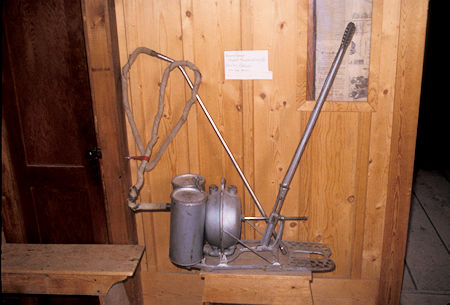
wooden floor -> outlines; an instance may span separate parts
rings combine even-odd
[[[422,305],[426,304],[441,305],[450,304],[450,182],[437,171],[418,170],[416,174],[413,186],[410,220],[406,256],[406,260],[401,301],[401,305]]]

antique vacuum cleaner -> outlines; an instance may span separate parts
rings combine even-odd
[[[205,106],[198,93],[201,77],[199,70],[192,63],[185,61],[176,61],[155,51],[142,47],[135,50],[130,56],[122,71],[123,106],[138,147],[142,156],[127,158],[140,160],[136,184],[131,187],[127,204],[134,212],[147,211],[170,210],[170,242],[169,257],[174,264],[181,267],[208,270],[251,269],[261,269],[267,271],[302,271],[323,272],[332,271],[336,266],[330,258],[331,252],[328,246],[322,243],[283,240],[283,232],[286,221],[306,221],[306,217],[288,217],[281,214],[284,202],[294,175],[328,93],[332,85],[344,55],[355,31],[355,25],[350,22],[346,27],[341,43],[319,95],[302,137],[281,184],[274,204],[270,214],[266,213]],[[144,172],[154,168],[165,150],[185,121],[191,107],[197,101],[228,155],[261,215],[262,216],[241,216],[241,203],[236,186],[226,184],[226,180],[222,178],[219,185],[211,184],[206,193],[204,177],[196,174],[186,174],[175,177],[172,181],[171,203],[136,203],[137,198],[144,182]],[[127,73],[138,55],[143,53],[155,57],[170,63],[164,73],[160,88],[158,109],[153,123],[152,136],[145,148],[136,127],[128,100]],[[158,137],[157,133],[164,106],[164,93],[170,71],[179,68],[192,91],[191,98],[187,101],[181,117],[151,161],[152,151]],[[241,240],[241,222],[248,223],[262,238],[257,240]],[[266,223],[265,229],[262,233],[252,222],[261,220]],[[186,72],[185,67],[191,69],[196,76],[193,83]]]

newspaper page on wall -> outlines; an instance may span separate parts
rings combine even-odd
[[[329,94],[327,100],[332,101],[367,101],[368,91],[369,60],[370,52],[370,43],[372,8],[372,0],[316,0],[316,40],[315,63],[315,91],[316,99],[319,93],[341,41],[344,30],[348,22],[352,21],[356,26],[356,30],[352,42],[348,48],[347,51]]]

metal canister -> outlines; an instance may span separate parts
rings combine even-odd
[[[203,256],[204,227],[205,221],[205,209],[207,198],[207,194],[199,189],[190,187],[180,187],[174,189],[171,194],[171,207],[170,230],[170,242],[169,257],[174,264],[182,266],[192,266],[198,263],[202,260]]]
[[[205,239],[209,244],[211,246],[216,247],[223,251],[228,248],[234,246],[240,238],[241,230],[241,203],[235,186],[231,185],[225,188],[225,179],[222,178],[220,190],[216,185],[210,185],[208,200],[206,206],[205,231]]]
[[[195,174],[183,174],[173,178],[171,182],[172,184],[173,190],[180,188],[186,187],[189,188],[195,188],[199,190],[204,192],[205,190],[205,179],[201,175]]]

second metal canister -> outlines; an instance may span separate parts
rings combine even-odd
[[[190,187],[180,187],[174,189],[171,194],[171,207],[170,230],[170,242],[169,257],[174,264],[182,266],[192,266],[198,263],[202,260],[203,256],[204,227],[205,223],[205,209],[207,198],[207,194],[199,189]]]
[[[191,188],[196,188],[201,191],[205,192],[205,179],[201,175],[195,174],[183,174],[173,178],[171,182],[172,184],[173,190],[180,188],[186,187]]]

